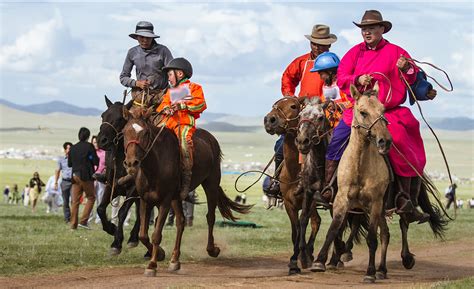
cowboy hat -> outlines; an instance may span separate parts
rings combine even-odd
[[[316,24],[318,25],[314,25],[312,31],[311,35],[305,35],[306,38],[312,42],[323,45],[329,45],[337,41],[337,39],[336,35],[332,34],[330,34],[330,30],[329,26],[320,24]]]
[[[153,38],[159,38],[160,36],[154,34],[153,30],[154,30],[153,24],[147,21],[141,21],[137,23],[135,33],[129,34],[130,37],[134,39],[137,39],[137,35],[138,36]]]
[[[382,33],[386,33],[391,30],[392,26],[392,23],[388,21],[383,20],[382,16],[380,12],[376,10],[366,10],[364,14],[360,23],[353,22],[354,24],[360,28],[366,26],[378,24],[384,26],[384,32]]]

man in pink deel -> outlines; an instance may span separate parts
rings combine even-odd
[[[350,98],[350,85],[354,83],[360,92],[371,89],[377,81],[379,85],[379,99],[386,109],[385,116],[389,122],[388,128],[393,138],[393,146],[388,155],[393,169],[397,177],[398,191],[395,201],[398,213],[408,221],[417,221],[421,223],[429,220],[429,215],[418,211],[415,206],[420,184],[417,173],[422,174],[426,163],[426,157],[424,147],[419,128],[419,124],[408,107],[401,106],[406,100],[406,87],[401,77],[403,75],[410,85],[414,83],[418,69],[407,60],[410,56],[405,50],[383,38],[383,34],[389,32],[393,25],[388,21],[383,20],[381,13],[375,10],[367,10],[363,16],[361,23],[352,22],[361,29],[361,34],[364,41],[350,49],[342,59],[338,68],[337,80],[340,88]],[[353,108],[344,111],[343,119],[349,130],[345,133],[349,135],[353,116]]]

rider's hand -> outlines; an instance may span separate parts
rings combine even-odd
[[[410,67],[410,63],[408,62],[407,58],[402,55],[401,55],[397,61],[396,66],[403,72],[404,72],[408,71]]]
[[[149,87],[150,83],[149,80],[137,80],[135,84],[137,88],[138,87],[142,89],[145,89]]]
[[[437,93],[438,92],[434,89],[432,89],[427,93],[427,97],[432,100],[433,99],[436,97]]]
[[[363,86],[370,85],[372,78],[369,74],[365,74],[361,75],[358,79],[358,83]]]
[[[168,115],[169,116],[173,114],[174,113],[173,109],[172,109],[168,107],[166,108],[161,112],[165,115]]]

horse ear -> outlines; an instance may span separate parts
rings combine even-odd
[[[108,108],[113,104],[108,98],[107,95],[104,95],[106,104]]]
[[[124,119],[128,121],[130,117],[130,113],[128,109],[127,110],[126,106],[123,106],[122,111],[122,115]]]
[[[373,87],[373,90],[375,94],[376,95],[378,96],[379,91],[379,87],[378,80]]]
[[[357,89],[353,84],[351,84],[350,89],[351,94],[352,98],[353,98],[357,101],[359,99],[361,95],[359,91]]]
[[[307,101],[309,98],[306,96],[301,96],[303,97],[298,97],[297,99],[302,106],[306,105]]]
[[[131,100],[124,106],[129,110],[130,110],[133,104],[133,100]]]

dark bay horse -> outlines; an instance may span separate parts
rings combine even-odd
[[[97,140],[100,148],[106,151],[106,186],[102,200],[97,209],[104,231],[114,236],[114,240],[111,246],[111,255],[116,255],[121,254],[123,238],[123,225],[130,207],[135,203],[136,207],[137,217],[128,241],[128,247],[132,248],[137,246],[139,241],[138,234],[140,222],[139,215],[139,199],[133,183],[129,184],[120,185],[115,181],[126,174],[123,164],[125,157],[122,130],[126,122],[122,116],[122,112],[124,104],[120,102],[112,103],[105,95],[105,100],[107,107],[106,111],[101,114],[102,120]],[[118,196],[124,196],[126,200],[119,210],[117,226],[108,220],[106,213],[107,207],[113,199]],[[161,249],[160,259],[164,259],[164,251]],[[151,256],[151,250],[145,254],[145,258]]]
[[[134,177],[137,190],[141,198],[140,217],[141,215],[140,239],[148,248],[152,247],[152,257],[144,274],[150,276],[156,275],[157,261],[157,249],[161,243],[163,226],[171,204],[177,216],[177,234],[174,251],[171,257],[170,270],[178,270],[180,266],[179,259],[181,238],[184,228],[184,221],[181,204],[178,193],[181,175],[180,154],[178,140],[174,133],[166,127],[158,128],[153,124],[150,118],[153,110],[141,111],[136,111],[132,114],[125,109],[123,113],[124,119],[129,120],[123,129],[126,154],[124,163],[128,173]],[[208,207],[207,219],[208,225],[208,238],[207,251],[209,256],[217,257],[221,251],[214,243],[213,229],[215,221],[215,212],[216,206],[224,218],[232,220],[238,219],[233,215],[232,211],[244,214],[249,212],[251,206],[238,204],[229,199],[220,186],[222,154],[217,140],[208,132],[198,128],[193,137],[195,151],[191,187],[193,191],[197,186],[202,185],[206,194]],[[154,206],[159,206],[159,212],[152,238],[152,244],[150,244],[147,232],[149,213]]]

